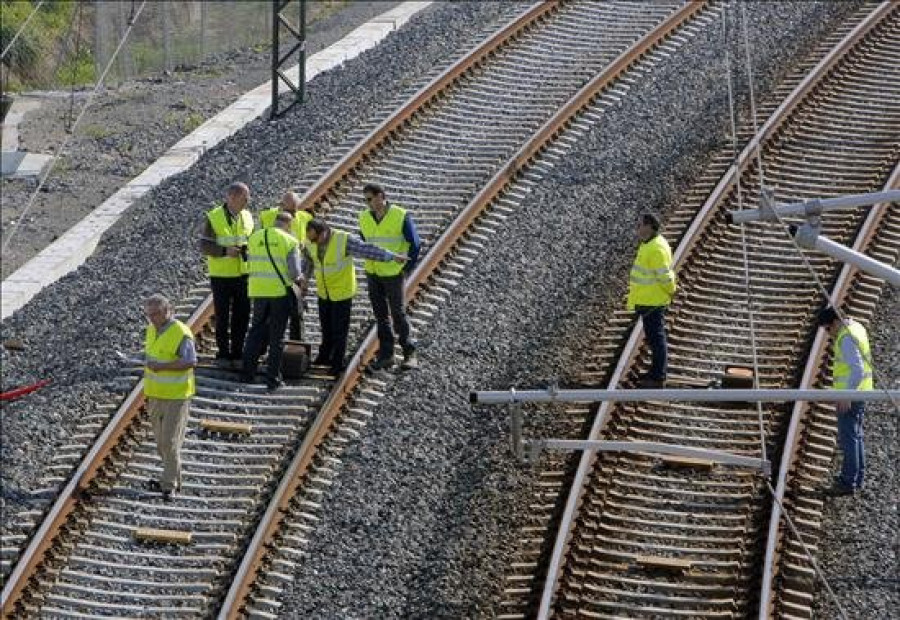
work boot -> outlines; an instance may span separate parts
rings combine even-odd
[[[404,353],[403,361],[401,365],[401,369],[407,370],[417,368],[418,364],[417,354],[415,349],[407,349]]]
[[[663,379],[654,378],[647,375],[644,375],[639,378],[637,383],[639,388],[646,389],[660,389],[665,388],[666,381]]]
[[[387,369],[393,366],[393,356],[379,356],[371,365],[372,370],[376,370]]]

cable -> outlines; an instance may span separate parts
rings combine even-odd
[[[97,82],[87,101],[72,125],[71,132],[67,137],[58,151],[58,155],[52,159],[48,168],[19,217],[1,249],[5,251],[17,232],[39,193],[54,169],[56,164],[74,135],[74,131],[95,98],[120,50],[124,47],[130,33],[147,0],[143,0],[130,21],[127,28]]]
[[[836,595],[830,586],[824,574],[807,546],[788,513],[785,509],[770,481],[766,480],[766,485],[772,496],[773,500],[778,506],[782,516],[788,524],[791,531],[802,548],[810,562],[816,575],[822,582],[843,620],[848,620],[848,616],[839,601]]]
[[[745,227],[743,222],[740,227],[744,278],[747,296],[747,311],[749,320],[751,347],[754,377],[754,389],[760,389],[758,351],[755,329],[755,317],[753,309],[753,299],[750,287],[750,270]],[[732,79],[731,58],[727,33],[727,9],[723,14],[723,33],[728,91],[730,125],[731,125],[732,151],[733,162],[738,165],[738,145],[736,113],[734,98]],[[760,439],[761,459],[767,460],[766,440],[763,408],[761,401],[756,401]],[[737,193],[738,209],[743,211],[743,188],[741,182],[741,175],[737,175]]]
[[[818,288],[828,302],[835,310],[844,326],[848,324],[848,319],[839,308],[810,263],[806,255],[795,239],[790,233],[789,227],[776,212],[775,217],[788,237],[809,272],[812,276]],[[747,21],[746,5],[741,3],[743,36],[745,45],[751,111],[754,133],[758,133],[758,129],[752,73],[750,50],[749,31]],[[883,375],[877,370],[871,355],[865,356],[858,340],[850,333],[860,354],[872,370],[873,377],[886,387],[880,388],[887,396],[897,414],[900,414],[900,405],[892,396],[887,386],[888,382],[882,381]],[[756,149],[761,195],[765,188],[765,179],[763,170],[762,151],[762,144],[758,143]]]
[[[19,37],[25,29],[31,20],[44,3],[44,0],[40,0],[20,27],[8,45],[3,50],[0,54],[0,60],[6,57],[8,53]]]

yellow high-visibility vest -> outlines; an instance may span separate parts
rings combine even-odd
[[[311,244],[309,251],[314,263],[317,288],[317,293],[320,298],[335,301],[340,301],[352,298],[356,293],[357,289],[356,276],[352,259],[347,252],[347,242],[349,235],[343,231],[332,230],[324,255],[324,259],[320,260],[317,244]]]
[[[232,219],[230,226],[225,211],[227,207],[223,205],[208,212],[207,215],[219,246],[228,247],[236,247],[246,245],[249,236],[252,232],[254,227],[252,215],[245,209]],[[208,272],[211,277],[237,277],[247,273],[247,266],[245,262],[240,256],[236,257],[221,256],[221,257],[207,256]]]
[[[851,320],[848,325],[842,326],[837,333],[833,347],[832,375],[833,379],[833,389],[849,389],[850,367],[843,355],[841,347],[844,339],[849,337],[853,339],[861,355],[863,363],[863,378],[856,389],[868,391],[874,389],[873,374],[873,368],[870,362],[871,358],[871,352],[867,333],[864,327],[858,322]]]
[[[371,210],[367,209],[361,212],[359,216],[359,223],[362,234],[367,242],[395,254],[407,254],[411,244],[403,236],[403,225],[407,211],[397,205],[390,205],[381,221],[377,223]],[[365,273],[386,277],[399,275],[404,268],[404,264],[392,261],[382,262],[367,259],[364,264]]]
[[[170,400],[181,400],[189,398],[195,394],[195,382],[193,369],[178,370],[153,371],[145,366],[144,373],[144,392],[146,397]],[[185,324],[177,320],[173,320],[161,334],[157,334],[154,324],[148,325],[145,335],[145,361],[164,362],[170,362],[179,359],[178,350],[182,341],[186,337],[193,340],[193,334]]]
[[[249,238],[248,251],[249,280],[248,293],[251,298],[268,298],[283,297],[288,293],[287,288],[292,282],[288,268],[287,257],[290,252],[297,249],[299,244],[293,236],[276,227],[255,231]],[[271,261],[266,248],[266,239],[272,256]]]
[[[672,268],[673,258],[669,243],[660,235],[656,235],[651,239],[640,244],[634,264],[631,269],[629,277],[629,288],[627,302],[628,309],[632,310],[637,306],[661,307],[669,305],[677,287],[675,274]]]
[[[306,241],[306,229],[308,222],[313,219],[313,215],[307,211],[298,210],[293,216],[291,231],[295,238],[302,244]],[[277,215],[281,211],[280,207],[273,207],[260,212],[260,223],[262,228],[269,228],[274,226]]]

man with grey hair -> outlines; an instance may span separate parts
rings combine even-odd
[[[190,400],[195,392],[194,368],[198,362],[192,332],[184,323],[172,317],[172,308],[168,299],[160,294],[154,294],[145,300],[144,309],[149,323],[145,335],[144,391],[159,455],[162,461],[162,474],[159,480],[149,480],[150,490],[161,491],[165,501],[169,501],[173,492],[181,488],[181,449],[184,439]]]
[[[222,367],[237,368],[241,359],[250,316],[250,301],[247,293],[248,273],[246,250],[248,239],[254,228],[253,218],[247,208],[250,192],[246,184],[237,182],[227,188],[224,203],[208,212],[204,218],[200,240],[200,249],[207,259],[215,312],[217,350],[216,363]]]

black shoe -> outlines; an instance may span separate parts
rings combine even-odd
[[[145,487],[149,490],[155,492],[163,492],[159,481],[154,479],[150,479],[145,483]]]
[[[417,355],[415,349],[410,349],[406,351],[405,350],[403,360],[401,366],[402,369],[407,370],[416,368],[418,365],[418,360]]]
[[[394,362],[392,356],[379,357],[370,365],[373,370],[377,370],[386,369],[392,367]]]
[[[272,381],[267,381],[266,385],[267,387],[267,391],[272,392],[276,391],[285,385],[284,380],[279,379]]]
[[[171,501],[173,497],[174,491],[170,490],[164,490],[166,491],[162,491],[162,497],[163,501],[167,503]]]
[[[338,377],[345,371],[346,366],[333,366],[329,369],[328,374],[333,376]]]
[[[326,366],[330,364],[330,362],[327,358],[320,354],[312,360],[311,365],[322,366]]]
[[[650,377],[645,375],[639,378],[637,384],[639,388],[646,389],[660,389],[665,388],[666,383],[666,379],[659,379]]]
[[[825,489],[825,494],[832,497],[852,495],[857,491],[851,486],[849,486],[842,482],[839,478],[835,478],[829,488]]]

